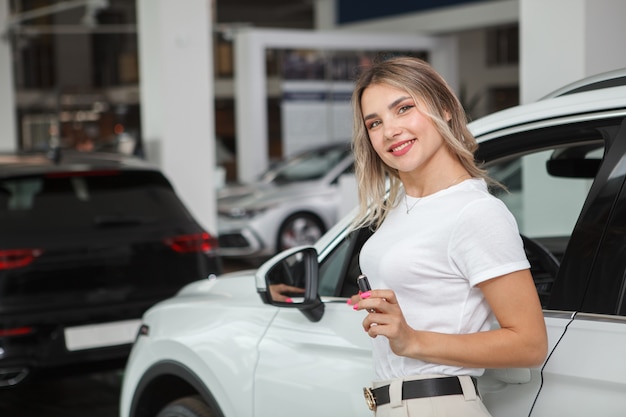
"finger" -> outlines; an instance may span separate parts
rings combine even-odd
[[[377,326],[384,326],[389,324],[390,319],[387,315],[376,312],[368,314],[363,320],[362,325],[365,331],[369,331],[372,327]]]
[[[363,324],[363,328],[370,337],[374,338],[380,335],[386,336],[388,332],[389,324],[384,322],[384,320],[378,320],[374,318],[368,320],[364,320]]]
[[[366,332],[371,336],[370,331],[371,327],[375,327],[379,324],[370,319],[369,314],[368,315],[363,321],[362,324],[363,329]]]
[[[358,301],[359,309],[366,310],[370,312],[388,313],[393,312],[393,306],[390,306],[386,299],[382,298],[366,298]]]
[[[360,298],[358,294],[355,294],[347,300],[347,304],[353,306],[358,304],[360,300]]]
[[[381,298],[392,304],[397,304],[398,302],[394,291],[386,289],[380,289],[376,290],[371,290],[370,293],[369,298]]]

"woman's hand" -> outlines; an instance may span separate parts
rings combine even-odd
[[[415,350],[418,346],[416,338],[417,332],[408,325],[397,301],[395,293],[391,290],[372,290],[352,297],[350,301],[355,310],[364,310],[368,312],[367,316],[363,319],[363,327],[370,337],[374,338],[380,335],[386,336],[394,353],[401,356],[411,356],[415,355]]]
[[[273,284],[269,286],[270,294],[273,301],[282,302],[292,303],[293,301],[290,297],[290,295],[301,294],[305,294],[305,289],[288,285],[283,283],[278,284]]]

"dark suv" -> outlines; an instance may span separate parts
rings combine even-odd
[[[139,327],[139,319],[149,306],[176,293],[183,285],[221,272],[221,263],[216,254],[216,239],[201,228],[180,201],[171,185],[160,171],[141,160],[116,156],[81,153],[64,153],[56,163],[43,155],[0,155],[0,387],[18,384],[29,375],[60,371],[110,369],[123,366]]]

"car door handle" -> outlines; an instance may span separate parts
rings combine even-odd
[[[490,369],[489,372],[490,376],[499,381],[509,384],[523,384],[527,383],[531,381],[531,373],[530,369],[526,368],[507,368],[503,369]]]

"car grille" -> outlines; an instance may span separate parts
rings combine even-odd
[[[221,248],[244,248],[249,247],[249,243],[245,237],[238,233],[229,234],[221,235],[218,238],[218,246]]]

